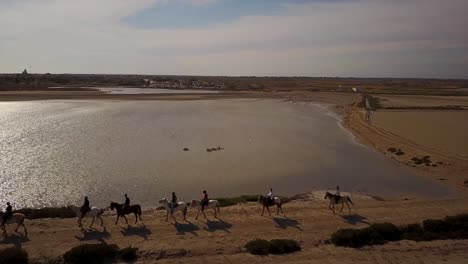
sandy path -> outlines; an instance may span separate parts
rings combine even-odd
[[[395,263],[395,260],[408,261],[417,261],[421,263],[433,263],[434,259],[454,261],[468,257],[468,241],[440,241],[417,243],[407,241],[357,250],[334,247],[325,243],[331,233],[339,228],[350,227],[363,227],[370,223],[388,221],[396,224],[415,223],[427,218],[439,218],[460,213],[468,213],[467,200],[433,201],[379,201],[358,199],[353,213],[334,215],[326,208],[327,204],[323,200],[297,201],[285,205],[286,217],[261,217],[259,204],[250,204],[221,208],[220,219],[214,219],[211,213],[208,220],[194,220],[195,211],[189,211],[188,222],[183,222],[179,214],[179,225],[172,222],[164,223],[164,214],[159,211],[148,211],[143,214],[144,225],[132,224],[128,227],[122,221],[119,226],[114,225],[114,216],[104,216],[105,229],[97,226],[95,230],[80,231],[75,223],[76,219],[47,219],[28,221],[29,237],[13,234],[10,226],[9,235],[1,240],[0,246],[5,247],[12,244],[20,245],[29,252],[31,258],[38,262],[59,256],[72,247],[84,243],[115,243],[122,247],[130,245],[140,248],[140,263],[151,263],[158,259],[162,261],[199,263],[209,261],[215,262],[224,261],[228,263],[263,262],[267,260],[294,263],[308,263],[311,259],[332,264],[335,260],[360,261],[371,263]],[[301,241],[303,252],[286,256],[256,257],[244,252],[243,245],[248,241],[255,238],[289,238]],[[434,256],[427,259],[427,255]]]

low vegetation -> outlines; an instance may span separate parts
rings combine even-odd
[[[73,211],[66,207],[47,207],[45,208],[35,209],[29,208],[25,208],[17,210],[15,212],[24,214],[25,215],[27,219],[51,218],[71,218],[76,217],[75,213]]]
[[[113,263],[119,260],[128,262],[137,260],[137,248],[129,247],[123,249],[119,249],[118,245],[112,244],[102,244],[85,244],[77,246],[73,248],[66,252],[63,256],[65,263],[75,264],[88,263],[94,264],[107,263]]]
[[[425,164],[426,166],[430,166],[432,162],[430,158],[430,156],[424,156],[420,158],[416,157],[414,157],[411,159],[414,163],[414,164],[418,165]]]
[[[257,239],[250,241],[246,244],[246,248],[251,254],[258,255],[263,255],[274,254],[276,255],[292,253],[301,250],[301,246],[297,241],[288,239],[276,239],[269,241],[261,239]]]
[[[11,248],[7,248],[0,250],[0,264],[9,264],[13,263],[18,264],[24,264],[28,263],[28,256],[27,252],[23,249],[18,247],[9,247]]]
[[[404,152],[400,149],[397,149],[393,147],[391,147],[387,149],[387,151],[392,153],[398,156],[404,155],[406,153]]]
[[[424,241],[448,239],[468,239],[468,213],[455,216],[449,216],[442,220],[435,220],[431,219],[425,220],[420,224],[412,224],[399,227],[390,223],[383,223],[373,224],[368,227],[360,229],[341,229],[331,235],[331,241],[334,245],[338,246],[358,248],[369,245],[380,245],[392,241],[396,241],[404,239],[418,241]]]
[[[250,202],[257,202],[260,195],[242,195],[242,196],[227,198],[214,198],[219,202],[221,207],[231,206],[233,205],[245,203]],[[284,203],[291,201],[291,199],[287,197],[280,196],[281,201]]]

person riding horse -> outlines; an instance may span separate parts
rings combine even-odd
[[[204,189],[203,194],[204,194],[201,202],[202,208],[202,213],[205,209],[207,205],[208,206],[209,201],[207,191],[205,190]]]
[[[12,210],[12,206],[11,206],[10,202],[7,202],[7,205],[5,214],[3,215],[2,222],[2,226],[4,225],[13,214]]]
[[[127,194],[124,195],[125,199],[125,202],[123,207],[123,211],[126,212],[130,205],[130,200],[128,196],[127,195]]]
[[[84,218],[87,212],[89,212],[91,210],[89,201],[87,195],[84,200],[84,203],[82,207],[81,208],[81,218]]]
[[[170,206],[171,208],[171,214],[172,214],[175,207],[177,207],[177,197],[175,193],[176,192],[172,192],[172,197]]]
[[[274,199],[273,191],[271,187],[270,190],[269,190],[267,195],[268,201],[269,204],[273,203]]]
[[[336,187],[336,191],[334,195],[335,195],[336,199],[335,200],[335,204],[339,204],[338,203],[341,196],[340,191],[340,189],[338,185]]]

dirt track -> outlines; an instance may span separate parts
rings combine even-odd
[[[76,224],[76,219],[47,219],[27,221],[29,232],[28,237],[12,233],[13,226],[9,228],[9,235],[1,240],[1,247],[17,244],[27,250],[34,261],[45,261],[56,258],[72,247],[84,243],[115,243],[122,247],[130,245],[140,248],[140,263],[153,263],[158,259],[163,262],[200,263],[209,261],[214,263],[222,261],[229,263],[262,263],[267,260],[294,263],[309,263],[313,260],[327,263],[359,261],[369,263],[393,263],[410,262],[428,263],[441,262],[445,259],[456,264],[468,257],[468,241],[438,241],[418,243],[405,241],[361,249],[338,248],[326,243],[332,233],[340,228],[351,227],[364,227],[370,223],[387,221],[397,224],[414,223],[429,218],[440,218],[461,213],[468,213],[467,200],[463,199],[447,201],[381,201],[356,199],[353,212],[333,215],[327,208],[327,202],[321,200],[295,201],[284,206],[286,216],[260,216],[261,210],[260,205],[253,203],[222,208],[218,219],[214,218],[212,212],[208,213],[208,222],[202,218],[194,220],[195,210],[189,210],[188,221],[181,220],[181,215],[176,215],[180,223],[164,222],[165,214],[160,211],[148,211],[143,213],[143,224],[133,224],[134,218],[129,217],[130,225],[125,225],[122,219],[119,225],[114,225],[115,216],[111,215],[104,217],[105,229],[96,224],[95,229],[80,230]],[[243,245],[248,241],[255,238],[288,238],[300,241],[304,249],[299,253],[283,256],[256,257],[245,252]]]

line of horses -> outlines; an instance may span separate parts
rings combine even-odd
[[[137,204],[130,205],[126,209],[123,204],[111,202],[109,207],[101,208],[93,206],[84,216],[82,216],[80,207],[72,205],[67,206],[78,216],[77,225],[82,228],[82,222],[83,218],[93,218],[88,228],[92,227],[96,219],[100,220],[101,226],[105,226],[102,217],[106,210],[116,210],[117,214],[117,218],[114,224],[118,224],[120,217],[124,218],[128,225],[128,221],[126,215],[134,214],[135,218],[135,223],[138,223],[138,220],[142,221],[141,215],[142,213],[141,206]],[[185,221],[187,213],[189,207],[198,209],[195,219],[198,219],[199,214],[201,211],[206,220],[206,215],[202,208],[202,201],[194,199],[189,202],[178,202],[176,206],[171,206],[171,203],[165,198],[158,201],[158,202],[166,212],[166,217],[165,221],[167,222],[170,214],[172,219],[176,220],[173,214],[177,212],[181,212]],[[258,198],[258,202],[262,205],[262,211],[261,215],[263,216],[266,208],[271,217],[271,212],[269,207],[273,206],[277,206],[277,216],[279,213],[284,214],[282,207],[283,203],[279,197],[275,197],[271,200],[261,194]],[[337,196],[328,192],[326,192],[324,199],[329,199],[329,204],[328,208],[335,213],[335,204],[340,204],[342,205],[340,213],[343,209],[345,203],[350,211],[351,211],[349,203],[353,204],[351,200],[348,196]],[[5,225],[13,224],[17,224],[15,232],[18,232],[19,227],[22,226],[26,235],[27,235],[27,230],[24,224],[25,219],[25,215],[20,213],[15,213],[0,227],[3,231],[3,235],[6,235],[6,229]],[[217,214],[220,213],[220,203],[216,200],[209,200],[207,205],[205,206],[205,210],[209,210],[213,209],[215,218],[217,218]],[[3,216],[3,213],[0,213],[0,220]]]

